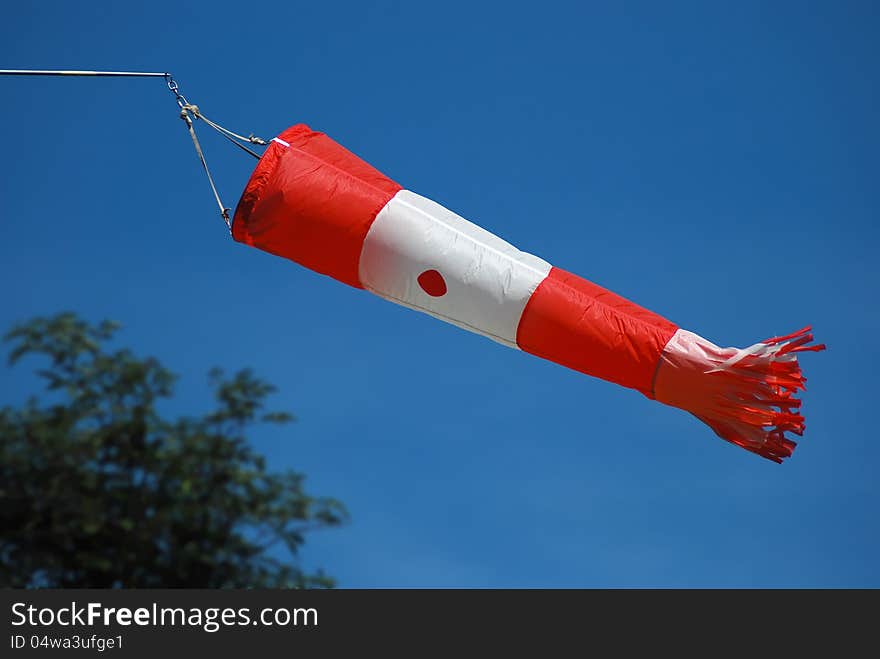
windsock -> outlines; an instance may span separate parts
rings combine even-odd
[[[724,439],[778,463],[790,456],[796,444],[786,433],[801,435],[805,427],[797,392],[806,383],[797,360],[798,352],[819,350],[808,327],[789,335],[771,338],[744,349],[723,348],[618,295],[519,249],[431,200],[402,187],[322,133],[299,123],[272,140],[249,180],[233,216],[232,231],[235,240],[291,260],[317,272],[509,346],[604,380],[640,391],[649,398],[691,412]]]

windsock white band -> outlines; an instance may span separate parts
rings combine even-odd
[[[518,325],[528,300],[550,271],[551,265],[542,259],[519,250],[505,241],[432,201],[407,190],[400,190],[377,215],[365,238],[359,264],[359,279],[364,287],[382,297],[433,316],[515,348]]]

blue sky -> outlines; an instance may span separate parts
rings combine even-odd
[[[0,67],[171,70],[190,100],[227,127],[269,137],[300,121],[330,135],[407,187],[433,198],[522,248],[626,296],[721,345],[743,345],[811,323],[829,352],[805,356],[807,431],[792,459],[781,467],[724,442],[694,418],[637,394],[503,347],[229,240],[174,105],[161,80],[0,79],[2,229],[0,275],[5,283],[0,326],[70,308],[93,320],[113,317],[125,325],[120,341],[161,359],[180,375],[176,412],[203,411],[210,404],[205,375],[211,366],[250,367],[280,387],[272,402],[300,417],[289,430],[260,430],[253,441],[275,466],[304,471],[311,491],[341,498],[353,514],[348,527],[311,536],[301,558],[307,567],[322,566],[345,587],[880,587],[875,374],[878,370],[878,55],[879,10],[873,2],[602,3],[218,3],[14,3],[0,25]],[[235,204],[254,162],[203,130],[204,146],[228,205]],[[0,402],[22,401],[35,385],[27,369],[0,367]]]

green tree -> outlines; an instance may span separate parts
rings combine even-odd
[[[175,376],[153,358],[139,359],[128,350],[109,351],[106,346],[118,326],[110,321],[91,326],[70,312],[49,318],[38,318],[14,328],[5,338],[11,345],[10,364],[31,353],[48,358],[48,365],[37,372],[50,391],[43,402],[34,397],[21,407],[0,407],[0,587],[331,587],[334,581],[323,573],[307,574],[297,567],[297,555],[307,531],[340,525],[347,517],[343,505],[334,499],[312,497],[303,490],[303,474],[267,471],[264,458],[251,448],[244,433],[255,422],[284,423],[292,420],[288,414],[264,412],[264,401],[274,388],[245,369],[228,378],[218,369],[210,373],[217,409],[201,417],[163,418],[156,403],[172,396]]]

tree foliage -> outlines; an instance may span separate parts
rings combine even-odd
[[[157,404],[173,395],[174,375],[153,358],[140,359],[126,349],[110,351],[107,346],[118,327],[115,323],[88,324],[73,313],[37,319],[14,328],[5,338],[11,345],[10,364],[28,355],[42,355],[49,364],[37,371],[49,391],[19,407],[0,407],[0,585],[16,587],[323,587],[334,583],[324,573],[307,574],[297,566],[297,555],[307,531],[339,525],[347,518],[343,505],[334,499],[310,497],[304,490],[302,473],[267,471],[266,462],[248,443],[245,432],[256,422],[283,424],[292,419],[285,413],[266,413],[263,403],[274,387],[245,370],[228,377],[218,369],[209,373],[217,407],[205,416],[164,419]]]

